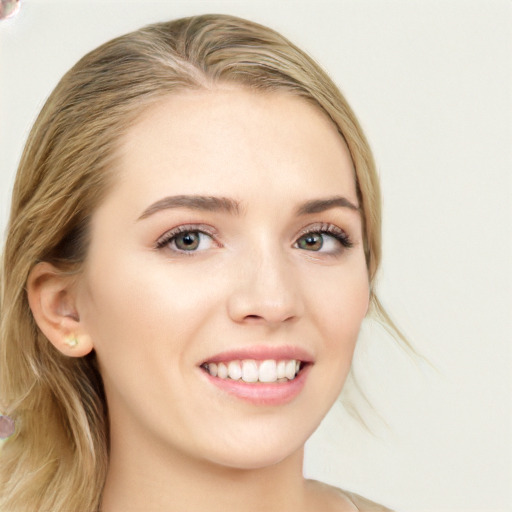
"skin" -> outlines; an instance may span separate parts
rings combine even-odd
[[[41,267],[31,281],[33,311],[37,314],[39,302],[55,313],[54,328],[42,329],[60,350],[69,355],[81,355],[94,348],[97,354],[106,390],[111,426],[111,459],[102,505],[103,512],[132,511],[234,510],[257,511],[356,510],[349,500],[330,487],[306,480],[302,477],[303,446],[339,395],[349,370],[359,329],[368,308],[369,287],[363,247],[361,213],[356,209],[338,206],[316,213],[297,215],[296,208],[307,200],[342,196],[358,207],[353,167],[347,147],[327,115],[299,98],[286,93],[257,93],[233,86],[220,86],[212,90],[184,92],[167,97],[144,113],[121,143],[117,184],[91,218],[91,243],[83,272],[73,286],[52,281]],[[220,351],[257,345],[296,345],[308,351],[314,359],[301,394],[285,405],[254,405],[222,392],[206,380],[199,364]],[[146,209],[164,197],[184,194],[228,197],[240,203],[240,214],[223,211],[198,211],[184,207],[160,210],[140,218]],[[207,226],[213,236],[203,235],[197,250],[183,254],[173,242],[157,249],[161,236],[181,225]],[[305,227],[317,232],[321,224],[335,225],[348,235],[353,246],[345,249],[332,235],[324,234],[322,248],[299,245]],[[79,339],[79,347],[69,347],[65,342],[71,331]],[[43,283],[53,282],[53,298],[45,299]]]

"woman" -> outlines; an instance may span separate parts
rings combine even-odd
[[[350,108],[331,80],[311,59],[273,30],[231,16],[207,15],[152,25],[107,43],[83,58],[60,82],[42,110],[26,145],[15,185],[2,273],[1,334],[1,395],[6,412],[16,420],[16,432],[2,449],[0,510],[86,511],[263,510],[388,510],[357,496],[302,477],[303,446],[338,396],[347,377],[360,325],[368,310],[388,321],[372,289],[380,258],[380,200],[378,182],[368,144]]]

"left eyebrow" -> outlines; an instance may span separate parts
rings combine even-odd
[[[237,215],[240,214],[240,206],[239,202],[229,198],[210,196],[188,195],[179,195],[166,197],[157,201],[144,210],[138,220],[144,219],[162,210],[180,208],[203,211],[220,211]]]
[[[329,198],[311,200],[299,205],[296,211],[297,216],[317,213],[338,207],[347,208],[360,213],[360,207],[355,205],[345,197],[341,196],[334,196]]]

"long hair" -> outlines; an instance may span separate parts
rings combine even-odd
[[[154,24],[112,40],[86,55],[63,77],[45,104],[31,131],[21,159],[14,187],[10,217],[2,264],[0,306],[0,404],[16,421],[16,433],[5,443],[0,456],[0,510],[8,512],[71,512],[97,511],[108,465],[108,415],[102,383],[94,353],[82,358],[68,358],[55,349],[38,328],[31,313],[25,288],[29,274],[38,262],[48,261],[66,273],[79,273],[87,252],[90,216],[114,182],[119,141],[143,110],[174,91],[210,88],[221,82],[232,83],[258,91],[285,91],[309,101],[328,115],[347,144],[354,164],[356,186],[362,210],[364,243],[369,280],[373,284],[381,256],[381,211],[379,185],[371,152],[366,139],[349,105],[326,73],[307,55],[275,31],[255,23],[227,15],[205,15]],[[378,316],[389,322],[371,287],[371,305]]]

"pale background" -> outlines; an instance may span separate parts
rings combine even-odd
[[[106,40],[147,23],[207,12],[222,12],[246,17],[277,29],[311,54],[329,71],[353,107],[370,139],[381,175],[384,199],[384,256],[380,282],[380,296],[420,352],[430,359],[436,370],[410,360],[379,327],[365,328],[356,363],[365,390],[390,428],[384,428],[374,419],[377,436],[367,434],[340,409],[335,409],[308,444],[305,474],[359,493],[404,512],[493,512],[512,511],[512,361],[511,357],[512,267],[512,2],[503,0],[428,0],[250,1],[234,0],[144,1],[26,0],[18,17],[0,23],[0,231],[5,230],[10,190],[21,149],[35,116],[58,79],[79,57]]]

